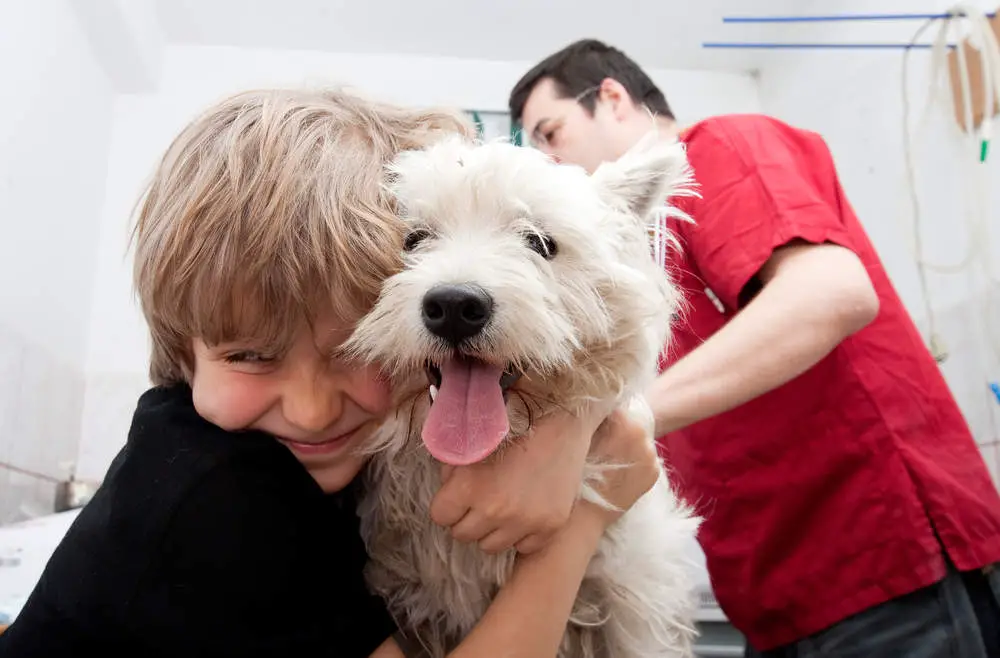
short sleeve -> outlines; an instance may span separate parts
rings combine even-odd
[[[381,600],[367,591],[362,573],[366,558],[353,507],[341,508],[326,504],[323,494],[309,496],[282,481],[269,479],[265,464],[238,468],[228,463],[208,475],[176,509],[160,558],[152,567],[130,607],[130,626],[140,637],[162,637],[159,656],[226,656],[279,657],[298,655],[366,658],[397,630]]]
[[[685,141],[701,197],[690,206],[695,223],[681,227],[684,246],[706,283],[728,308],[739,309],[742,292],[770,258],[775,249],[797,240],[818,244],[828,242],[856,250],[837,207],[836,179],[829,150],[816,135],[799,131],[764,116],[732,120],[721,119],[692,133]]]

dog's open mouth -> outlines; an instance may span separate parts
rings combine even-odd
[[[440,388],[442,381],[441,369],[437,366],[429,362],[425,363],[425,370],[430,386],[430,393],[432,402]],[[510,389],[520,378],[522,374],[512,368],[505,369],[500,377],[499,382],[500,387],[505,399]]]
[[[465,356],[455,356],[438,365],[427,362],[426,367],[432,401],[431,408],[422,430],[422,438],[429,452],[441,462],[456,465],[465,465],[481,461],[495,451],[509,432],[509,426],[506,407],[506,396],[509,389],[521,377],[519,372]]]

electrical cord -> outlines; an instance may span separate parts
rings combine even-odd
[[[951,98],[949,78],[943,74],[946,69],[949,33],[954,30],[957,36],[956,59],[962,103],[962,131],[956,135],[962,151],[960,166],[967,170],[963,177],[964,195],[969,205],[965,214],[967,226],[967,246],[959,262],[947,264],[935,263],[925,258],[921,227],[920,205],[917,190],[913,130],[911,132],[908,65],[911,48],[904,50],[902,70],[902,87],[905,175],[911,222],[905,233],[910,238],[907,243],[917,267],[928,324],[928,342],[936,358],[942,362],[946,356],[932,307],[927,279],[928,270],[951,275],[964,272],[975,266],[987,285],[983,316],[986,337],[1000,365],[1000,335],[992,329],[991,288],[999,283],[993,276],[990,252],[988,159],[997,91],[1000,87],[1000,47],[985,12],[967,3],[958,3],[948,12],[945,19],[930,19],[916,31],[910,43],[912,47],[935,22],[940,24],[933,44],[930,83],[927,102],[917,125],[917,134],[924,134],[934,108],[943,107],[942,98]],[[970,42],[978,47],[982,68],[985,104],[983,118],[977,130],[974,123],[968,63],[960,29],[963,24],[967,27]],[[954,107],[947,107],[949,116],[955,116]]]

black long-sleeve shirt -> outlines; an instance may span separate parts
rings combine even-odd
[[[54,553],[23,610],[0,640],[2,658],[89,656],[116,657],[265,657],[308,656],[367,657],[397,629],[379,598],[367,593],[361,573],[367,556],[360,538],[354,498],[349,491],[327,496],[286,448],[270,437],[258,432],[229,433],[205,421],[195,411],[188,386],[151,389],[140,398],[126,446],[120,451],[95,497],[85,506]]]

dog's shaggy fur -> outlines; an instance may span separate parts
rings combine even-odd
[[[604,165],[590,177],[579,168],[554,164],[540,152],[503,143],[473,144],[455,137],[424,150],[403,153],[390,169],[390,183],[409,227],[405,270],[389,279],[375,308],[362,320],[348,344],[355,353],[383,363],[399,397],[397,413],[378,433],[360,514],[371,560],[367,574],[371,587],[386,599],[398,622],[436,658],[443,656],[473,628],[511,572],[515,553],[487,556],[476,547],[456,542],[429,518],[429,505],[439,486],[440,465],[431,452],[460,463],[501,456],[514,440],[532,440],[530,425],[557,407],[579,413],[590,400],[618,400],[639,415],[653,436],[652,416],[640,394],[653,379],[658,354],[667,341],[679,294],[651,255],[647,218],[670,195],[691,193],[690,174],[682,145],[649,138],[617,162]],[[580,590],[559,656],[578,658],[680,657],[692,655],[694,602],[687,548],[699,521],[678,501],[663,474],[657,484],[607,531]],[[439,405],[448,383],[440,381],[446,362],[461,355],[503,377],[509,435],[484,446],[459,448],[452,456],[429,436],[428,363]],[[434,331],[426,305],[429,293],[443,285],[486,294],[485,317],[473,318],[482,326],[458,337]],[[593,485],[607,465],[589,464],[581,496],[597,501]]]

